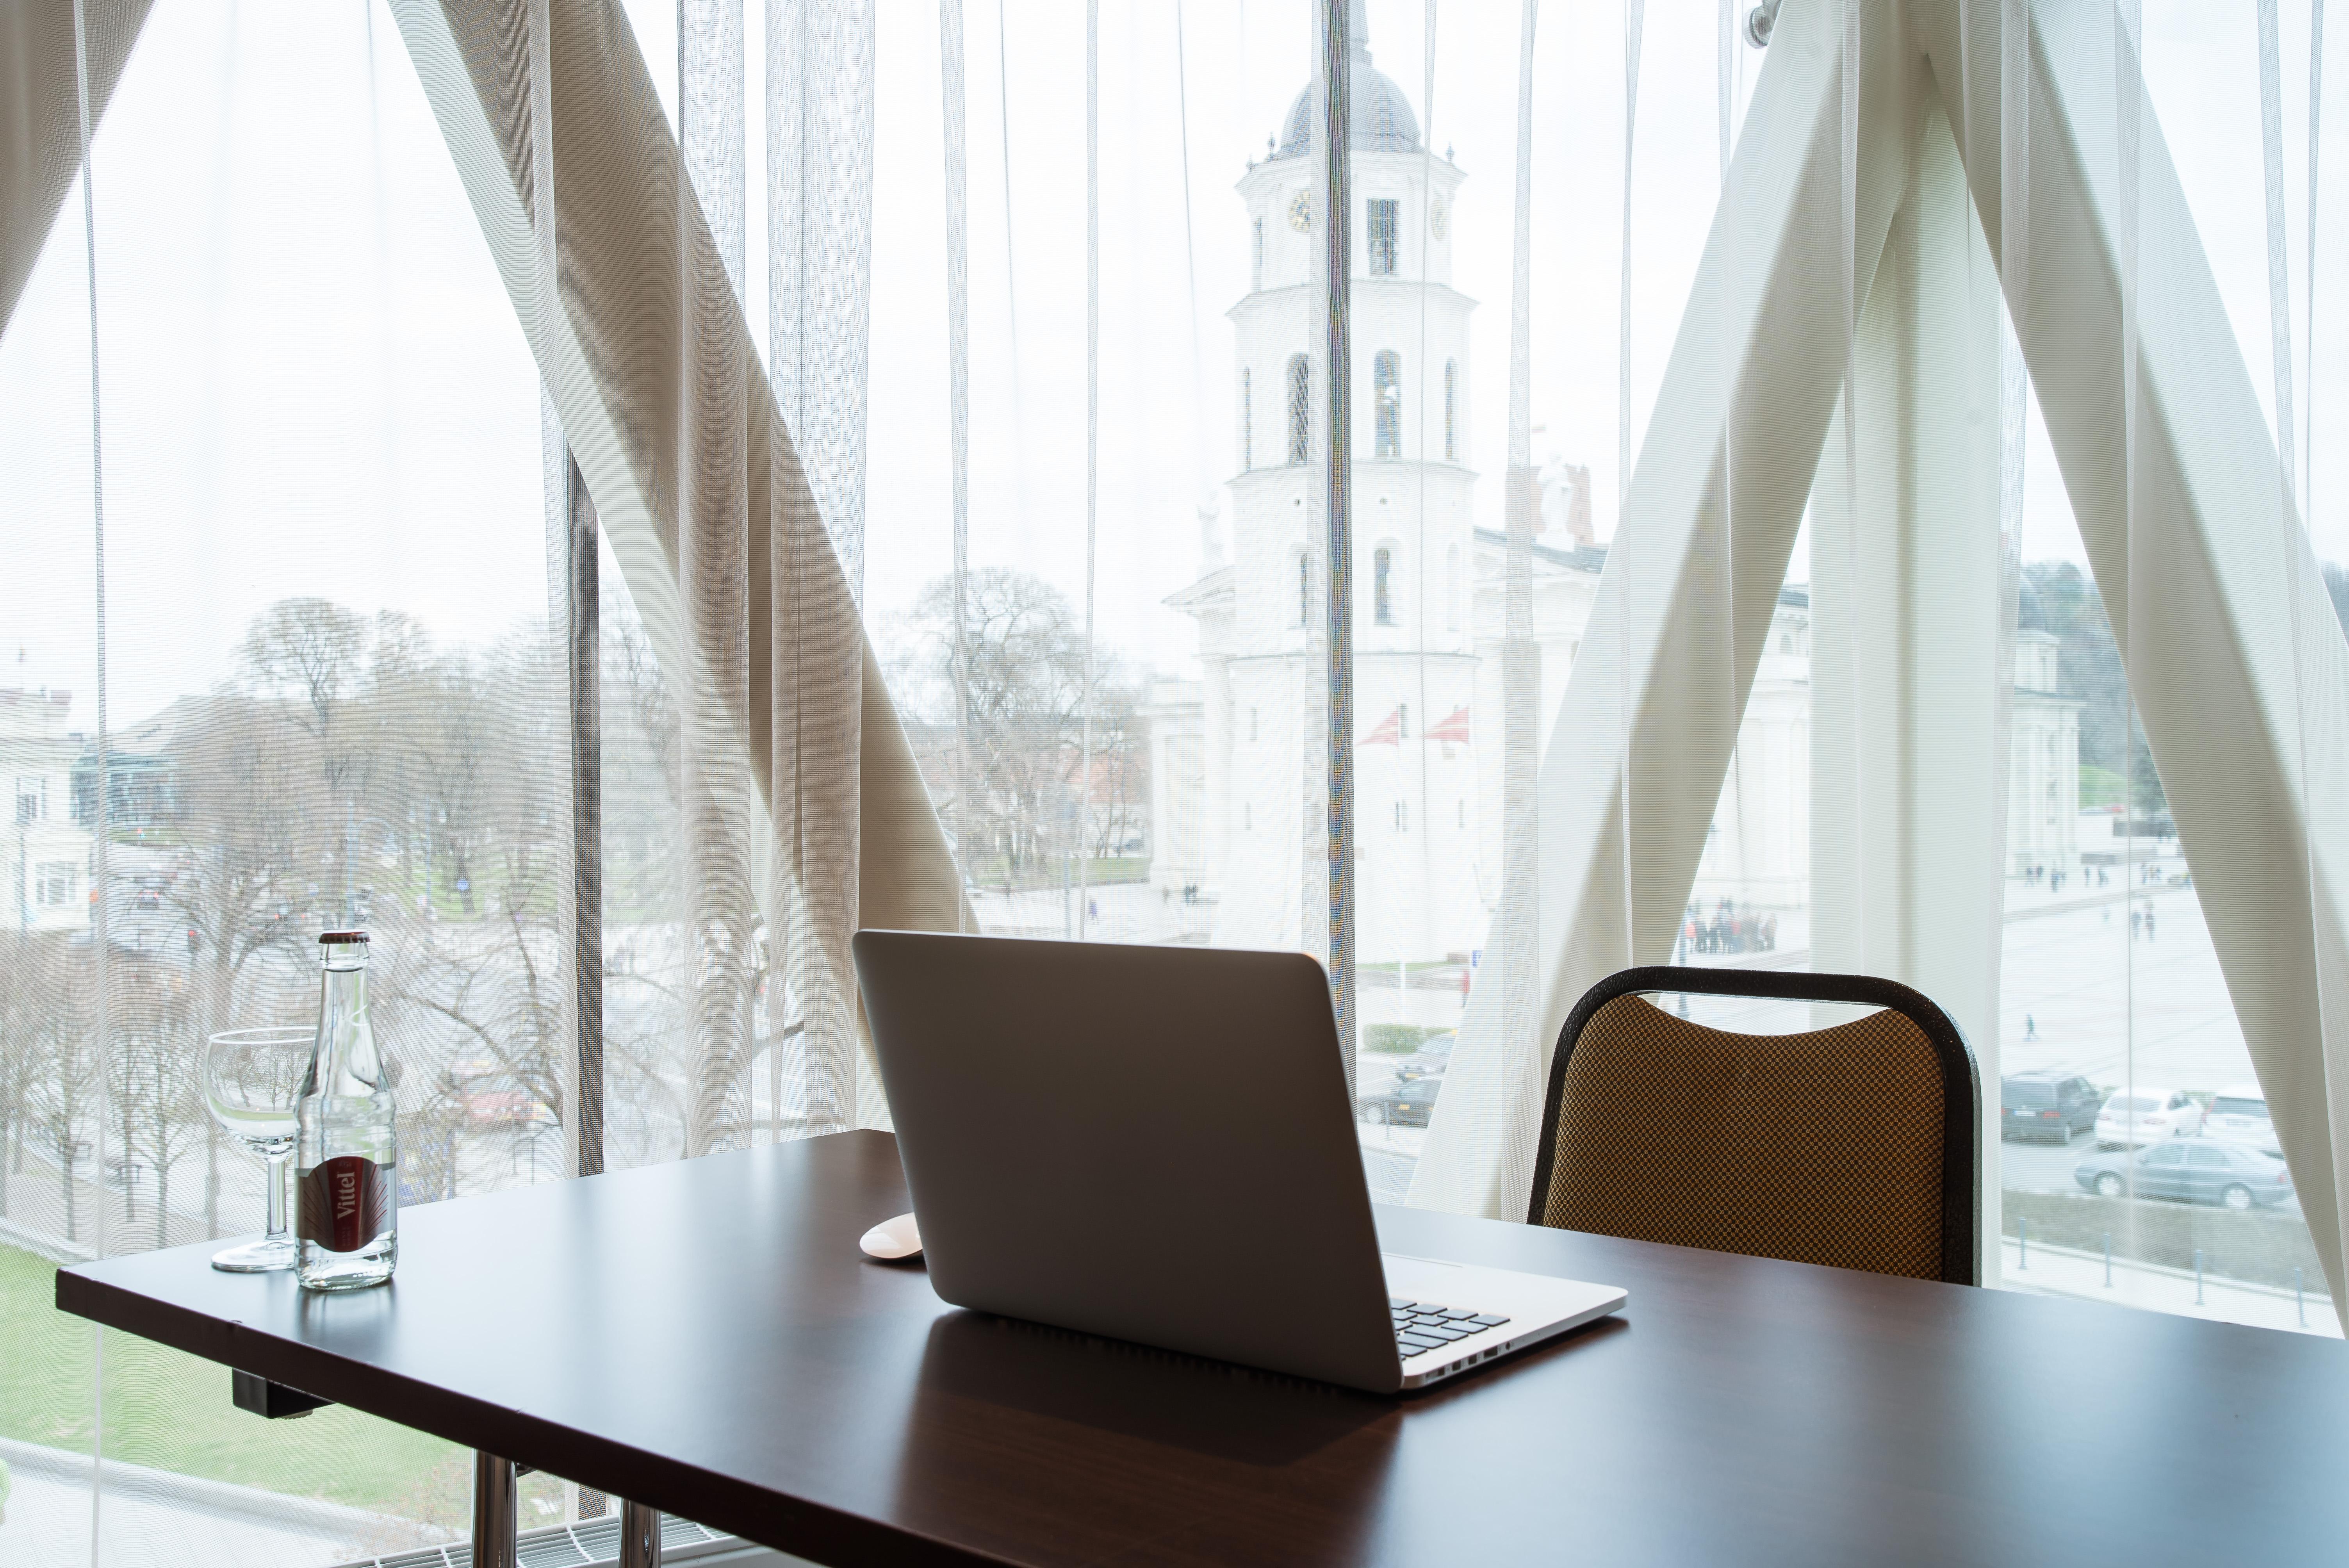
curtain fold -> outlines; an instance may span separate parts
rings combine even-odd
[[[76,36],[78,14],[84,40],[92,129],[101,120],[133,46],[145,26],[153,0],[87,0],[83,5],[46,0],[0,8],[0,103],[8,106],[0,115],[0,330],[5,330],[30,273],[55,227],[61,204],[78,170],[81,160]]]
[[[874,16],[870,0],[768,0],[769,79],[770,364],[781,423],[778,433],[805,462],[809,512],[770,511],[777,526],[820,527],[838,564],[847,598],[811,592],[803,543],[772,552],[769,580],[774,605],[791,604],[791,647],[777,656],[792,676],[771,683],[771,787],[776,832],[786,845],[803,919],[792,922],[789,976],[804,1020],[802,1067],[811,1130],[858,1125],[854,984],[843,965],[824,960],[860,923],[863,841],[860,774],[866,672],[864,644],[865,374],[870,284]],[[771,903],[792,908],[792,888],[779,884]]]
[[[846,941],[859,924],[953,931],[968,918],[952,856],[862,622],[854,570],[861,558],[862,426],[833,401],[861,400],[864,256],[869,221],[871,29],[866,7],[808,15],[809,72],[833,71],[804,101],[829,129],[804,135],[801,160],[838,158],[808,201],[802,251],[823,262],[796,284],[804,305],[774,363],[801,368],[770,387],[709,218],[679,192],[688,174],[617,0],[554,7],[551,56],[559,295],[532,343],[648,637],[678,691],[699,685],[698,766],[710,782],[710,842],[732,845],[778,948],[788,939],[791,989],[805,1019],[810,1127],[874,1120],[885,1109],[858,1103],[855,992]],[[523,52],[461,7],[396,0],[392,9],[521,320],[538,323]],[[729,409],[740,408],[740,500],[688,511],[679,497],[711,498],[683,469],[718,433],[732,442]],[[804,436],[786,420],[792,397],[805,399]],[[771,1021],[782,1029],[784,1007],[770,995]],[[711,459],[730,475],[730,446]],[[769,86],[789,106],[787,77]]]

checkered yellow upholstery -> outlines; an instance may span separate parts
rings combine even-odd
[[[1599,1008],[1574,1042],[1558,1090],[1555,1150],[1541,1222],[1555,1227],[1929,1279],[1942,1278],[1944,1082],[1933,1045],[1916,1023],[1889,1008],[1822,1031],[1771,1037],[1728,1033],[1678,1018],[1639,995],[1622,995]]]

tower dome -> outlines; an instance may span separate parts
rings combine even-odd
[[[1400,87],[1374,67],[1368,45],[1364,0],[1352,0],[1350,22],[1349,117],[1352,149],[1356,151],[1420,151],[1420,127]],[[1311,101],[1309,83],[1291,106],[1275,157],[1306,156],[1310,150]]]
[[[2026,577],[2018,583],[2017,631],[2052,631],[2040,595],[2032,583]]]

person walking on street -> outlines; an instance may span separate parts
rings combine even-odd
[[[2026,1012],[2025,1025],[2026,1023],[2025,1041],[2036,1041],[2037,1037],[2034,1016]]]

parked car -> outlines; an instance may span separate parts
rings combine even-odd
[[[2106,1197],[2134,1196],[2218,1204],[2239,1211],[2280,1203],[2293,1195],[2289,1172],[2282,1161],[2251,1148],[2207,1140],[2168,1140],[2136,1151],[2089,1156],[2075,1170],[2078,1185]]]
[[[1395,1068],[1397,1078],[1403,1080],[1444,1074],[1448,1067],[1449,1057],[1456,1040],[1454,1032],[1446,1031],[1427,1037],[1414,1052],[1403,1058]]]
[[[2205,1118],[2204,1137],[2250,1147],[2281,1158],[2282,1150],[2262,1090],[2257,1084],[2242,1084],[2221,1090],[2213,1099]]]
[[[2092,1129],[2096,1123],[2103,1097],[2085,1078],[2052,1071],[2017,1073],[2002,1078],[2002,1136],[2044,1138],[2059,1144],[2067,1143],[2076,1132]]]
[[[2095,1122],[2098,1148],[2106,1150],[2141,1145],[2199,1133],[2204,1118],[2201,1107],[2183,1091],[2138,1085],[2135,1089],[2117,1092],[2106,1101]]]
[[[1358,1115],[1371,1124],[1427,1125],[1444,1081],[1440,1073],[1406,1079],[1398,1079],[1380,1091],[1362,1096],[1358,1102]]]

